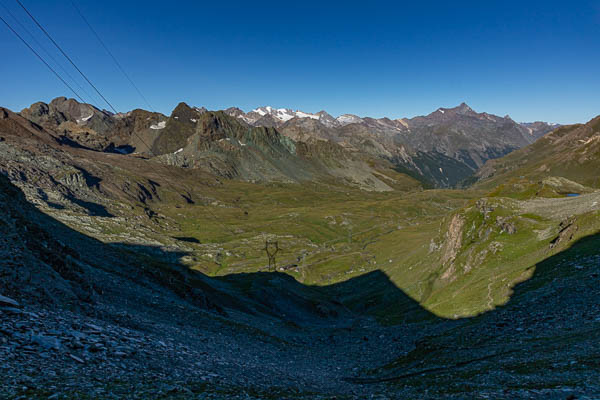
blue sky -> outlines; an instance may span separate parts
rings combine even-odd
[[[452,107],[464,101],[476,110],[509,116],[518,121],[543,120],[562,123],[585,122],[600,113],[600,1],[568,1],[386,2],[302,2],[280,1],[240,2],[86,1],[76,2],[156,110],[168,114],[179,101],[216,110],[235,105],[247,111],[263,104],[315,112],[324,109],[334,115],[352,113],[364,116],[400,118],[426,114],[440,107]],[[119,111],[148,107],[120,73],[68,1],[21,0]],[[1,76],[0,104],[16,111],[36,101],[72,94],[0,23]],[[68,65],[36,29],[14,0],[0,0],[67,69]],[[21,30],[0,5],[0,15]],[[68,69],[73,77],[79,78],[74,70]],[[108,107],[97,100],[96,105]]]

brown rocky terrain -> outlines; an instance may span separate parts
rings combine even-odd
[[[598,398],[598,235],[600,200],[588,181],[552,175],[542,178],[553,196],[545,197],[495,188],[471,190],[424,190],[415,180],[393,170],[389,160],[375,156],[385,144],[369,153],[337,137],[287,137],[274,127],[254,127],[227,114],[179,105],[169,117],[138,110],[116,116],[59,98],[50,108],[39,105],[19,114],[0,108],[0,374],[2,398],[288,398],[292,399],[435,398]],[[583,147],[575,147],[582,167],[593,165],[594,123],[560,129],[550,135],[552,143],[568,148],[559,137],[577,138]],[[282,258],[276,272],[263,267],[265,238],[279,240]],[[466,118],[481,118],[466,110]]]

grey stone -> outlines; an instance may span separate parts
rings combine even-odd
[[[0,295],[0,306],[17,307],[19,307],[20,306],[18,302],[8,297],[7,297]]]
[[[51,349],[58,350],[61,348],[61,344],[60,340],[54,337],[50,337],[41,335],[33,335],[31,338],[32,342],[44,348],[49,350]]]

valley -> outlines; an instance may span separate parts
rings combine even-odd
[[[475,112],[465,104],[410,119],[390,120],[262,108],[246,113],[239,109],[212,111],[180,103],[169,116],[141,110],[116,115],[70,99],[59,98],[16,112],[0,108],[1,255],[0,270],[0,355],[5,362],[0,373],[5,383],[0,396],[11,398],[128,397],[203,398],[440,398],[592,398],[599,393],[597,365],[600,312],[597,295],[600,218],[600,188],[596,176],[598,121],[559,128],[550,124],[518,124],[510,118]],[[271,268],[265,247],[276,242],[275,268]]]

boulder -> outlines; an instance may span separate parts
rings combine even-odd
[[[0,306],[17,307],[19,307],[19,303],[11,298],[0,295]]]

